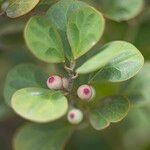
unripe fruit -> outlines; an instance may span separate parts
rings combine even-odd
[[[95,92],[94,88],[88,85],[82,85],[78,88],[77,93],[78,97],[82,100],[89,101],[93,98],[94,98],[95,94]]]
[[[68,120],[71,124],[79,124],[83,119],[83,114],[81,110],[77,109],[73,109],[69,111],[67,116]]]
[[[63,77],[62,79],[63,85],[63,87],[64,89],[68,89],[69,83],[68,79]]]
[[[57,90],[61,89],[63,85],[61,77],[56,75],[53,75],[49,77],[47,81],[47,85],[50,89]]]

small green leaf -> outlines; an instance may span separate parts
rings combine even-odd
[[[143,67],[137,76],[136,76],[130,80],[126,82],[121,86],[121,90],[120,92],[124,94],[128,97],[130,101],[133,106],[145,106],[150,105],[150,82],[149,84],[150,78],[150,63],[148,62],[146,63],[145,63]]]
[[[110,123],[113,123],[121,121],[127,114],[129,110],[129,106],[130,106],[129,102],[125,97],[121,96],[111,96],[113,97],[108,97],[106,98],[102,101],[100,101],[100,104],[96,106],[96,109],[91,111],[90,118],[90,122],[93,127],[97,130],[100,130],[105,128],[109,126]]]
[[[107,80],[113,82],[118,82],[126,80],[132,77],[137,74],[137,73],[142,67],[144,63],[144,59],[142,55],[135,46],[127,42],[121,41],[115,41],[107,44],[100,49],[100,52],[88,60],[76,70],[77,73],[82,74],[89,73],[94,71],[98,71],[95,75],[93,79],[95,82],[101,79]]]
[[[109,18],[116,21],[122,21],[131,19],[137,16],[141,11],[143,7],[144,1],[142,0],[122,0],[124,1],[116,0],[102,0],[98,1],[100,7],[104,14]]]
[[[47,89],[39,88],[34,88],[30,87],[32,88],[26,88],[19,90],[12,96],[11,105],[15,112],[24,118],[35,122],[48,122],[53,121],[63,116],[66,112],[68,108],[68,105],[66,97],[58,91],[52,91]]]
[[[28,124],[24,126],[17,132],[15,137],[14,138],[14,150],[60,150],[64,148],[66,142],[71,135],[72,131],[72,127],[67,124],[62,123],[58,122],[54,123],[48,124]]]
[[[50,23],[46,18],[38,16],[34,16],[29,20],[27,24],[24,32],[25,36],[25,39],[28,46],[32,53],[38,58],[46,62],[57,63],[64,62],[63,46],[61,40],[61,39],[57,31],[52,27]]]
[[[15,67],[11,70],[10,71],[7,76],[6,79],[4,90],[4,97],[7,104],[10,105],[11,101],[11,98],[14,93],[15,92],[19,89],[32,86],[39,87],[46,87],[46,83],[47,77],[48,76],[44,75],[42,70],[36,66],[31,64],[22,64]]]
[[[100,12],[91,7],[86,7],[81,9],[80,9],[72,14],[69,18],[67,28],[67,34],[70,45],[72,49],[73,54],[75,59],[81,56],[91,49],[99,40],[104,30],[104,19]]]
[[[33,1],[29,0],[9,0],[9,5],[7,9],[6,10],[7,15],[11,18],[14,18],[24,15],[30,11],[38,4],[40,0],[31,0]]]

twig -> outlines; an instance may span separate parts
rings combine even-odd
[[[74,101],[72,97],[72,91],[74,82],[74,78],[75,80],[78,76],[79,75],[75,73],[74,70],[75,66],[75,62],[73,62],[75,61],[71,62],[70,67],[66,66],[64,67],[68,73],[68,77],[69,75],[68,80],[69,84],[67,89],[68,93],[68,97],[71,102],[72,105],[74,105]]]

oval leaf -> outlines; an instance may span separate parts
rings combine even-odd
[[[149,73],[150,67],[150,63],[148,62],[146,63],[145,63],[143,67],[137,76],[136,76],[130,80],[126,82],[122,85],[121,90],[120,92],[124,94],[128,97],[130,101],[133,106],[145,106],[150,105],[150,82],[149,84],[150,78],[150,71]]]
[[[75,59],[76,59],[84,54],[92,48],[99,40],[104,30],[104,19],[100,12],[91,7],[85,7],[87,8],[83,8],[72,14],[69,18],[67,28],[67,34],[70,45]]]
[[[66,112],[68,108],[68,105],[66,97],[58,91],[53,91],[46,89],[38,88],[34,88],[30,87],[32,88],[25,88],[17,91],[13,96],[11,101],[11,105],[15,112],[26,119],[37,122],[48,122],[53,121],[63,116]]]
[[[70,136],[72,132],[72,130],[70,126],[59,122],[60,123],[54,123],[42,125],[40,124],[28,124],[24,126],[17,132],[15,137],[14,138],[14,149],[17,150],[60,150],[64,147],[66,142]]]
[[[66,31],[67,21],[68,23],[68,18],[71,13],[76,11],[76,10],[84,7],[88,5],[87,4],[83,2],[79,1],[71,0],[61,0],[55,4],[48,10],[46,15],[50,21],[57,29],[62,31]]]
[[[107,120],[110,122],[114,123],[122,120],[127,114],[129,110],[130,104],[128,100],[129,99],[124,98],[126,97],[120,96],[110,96],[112,97],[108,97],[103,100],[100,104],[100,107],[98,109],[100,112],[106,119]]]
[[[38,58],[46,62],[56,63],[63,62],[64,60],[63,47],[60,36],[59,35],[56,30],[52,27],[50,23],[46,18],[38,16],[34,16],[29,20],[27,24],[24,32],[25,36],[25,39],[28,46],[32,53]]]
[[[116,21],[122,21],[131,19],[138,15],[141,11],[143,7],[143,2],[145,1],[141,0],[126,0],[122,1],[118,0],[101,0],[99,1],[98,2],[100,7],[104,14],[109,18]]]
[[[43,71],[41,69],[34,65],[30,64],[22,64],[15,67],[11,70],[9,72],[6,79],[4,90],[4,97],[7,104],[10,105],[11,101],[11,98],[14,93],[18,90],[27,87],[32,87],[30,86],[39,87],[46,87],[46,85],[47,75],[44,75]]]
[[[121,121],[127,114],[129,110],[130,105],[128,100],[125,97],[121,96],[114,96],[110,97],[106,97],[102,102],[101,100],[99,105],[97,105],[96,109],[91,111],[90,118],[90,122],[93,127],[97,130],[100,130],[105,128],[109,126],[110,123],[113,123]]]
[[[9,0],[9,5],[7,9],[6,10],[7,16],[12,17],[10,18],[14,18],[24,15],[30,11],[38,4],[40,0],[31,0],[33,1],[29,0]]]
[[[101,79],[107,80],[113,82],[118,82],[126,80],[134,76],[142,67],[144,63],[144,59],[142,55],[135,46],[127,42],[121,41],[115,41],[107,44],[103,47],[100,50],[100,52],[88,60],[76,70],[77,73],[82,74],[89,73],[94,71],[98,71],[95,75],[93,79],[95,80],[93,81],[97,81]]]
[[[67,58],[67,59],[71,61],[73,58],[73,54],[72,54],[70,46],[67,38],[66,31],[68,20],[69,17],[71,13],[76,11],[81,8],[83,8],[88,5],[87,4],[83,2],[79,1],[71,0],[61,0],[55,4],[51,7],[50,8],[47,12],[46,15],[48,19],[58,30],[60,33],[61,37],[64,47],[64,52]]]
[[[101,114],[101,113],[97,111],[93,111],[90,115],[90,122],[93,128],[97,130],[101,130],[107,128],[110,124],[110,122],[105,119]]]

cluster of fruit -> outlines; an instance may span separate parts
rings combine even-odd
[[[47,83],[48,88],[52,89],[53,90],[68,90],[69,86],[69,80],[67,78],[58,76],[59,75],[53,75],[48,78]],[[81,85],[77,90],[77,94],[80,99],[87,102],[91,101],[94,97],[95,96],[95,92],[94,88],[90,85]],[[73,124],[77,124],[81,122],[83,119],[83,114],[81,110],[74,108],[72,109],[68,112],[68,113],[67,117],[69,122]]]

